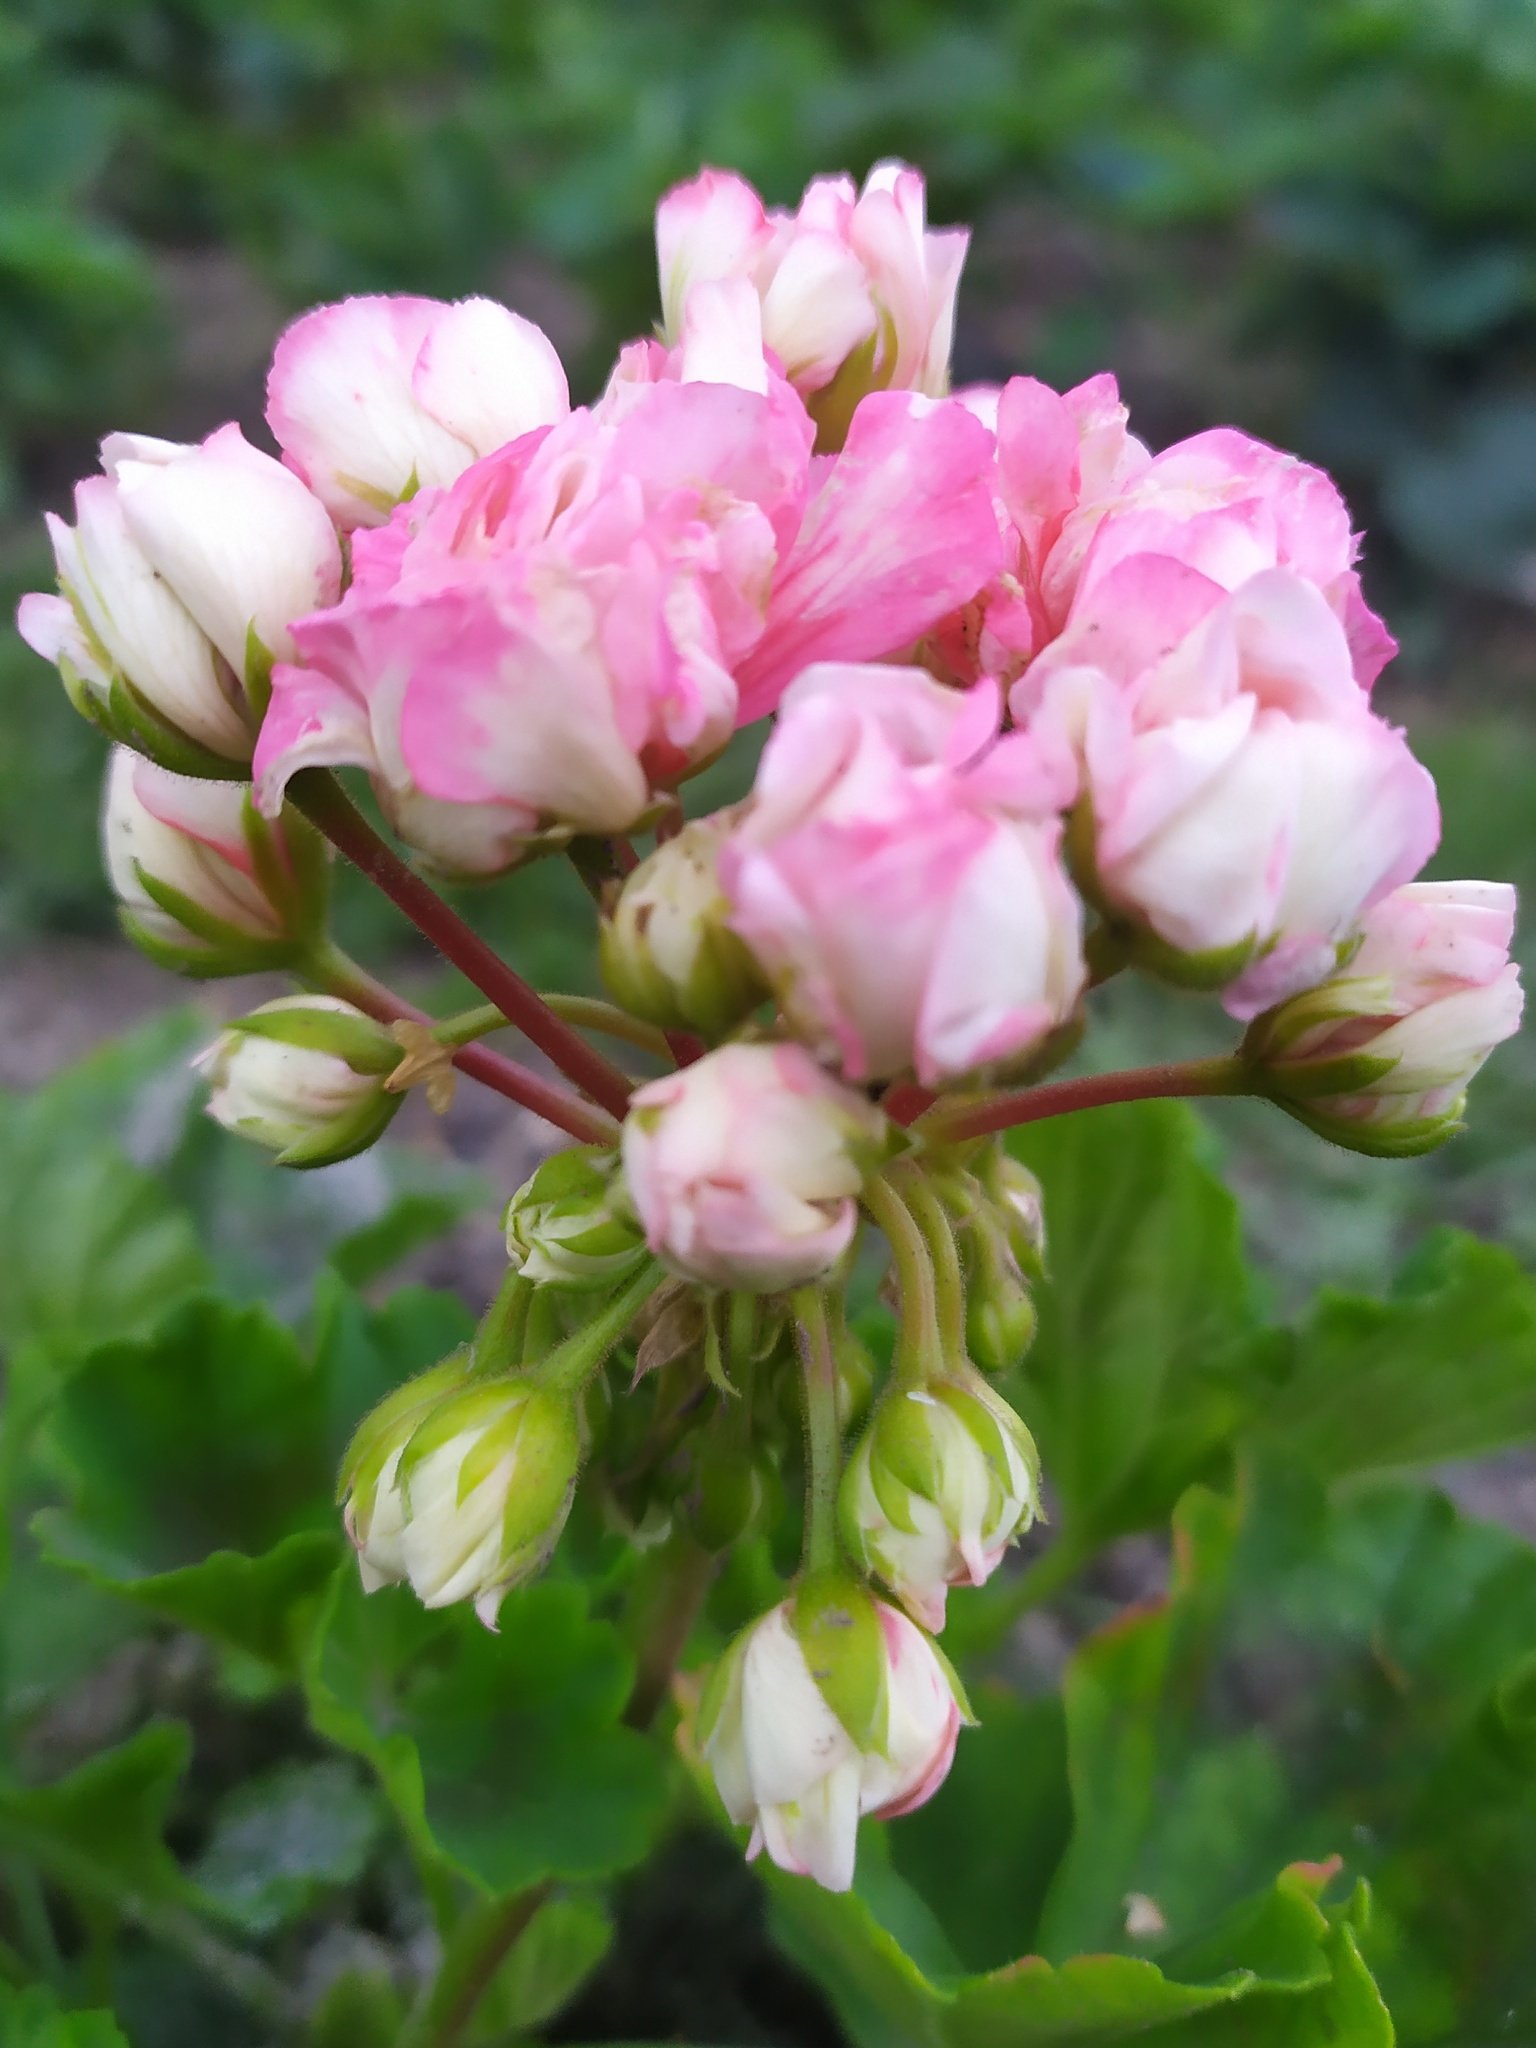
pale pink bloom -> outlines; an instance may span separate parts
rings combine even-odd
[[[342,527],[380,525],[398,501],[420,488],[449,486],[474,462],[539,426],[553,424],[570,410],[566,378],[554,348],[538,327],[493,301],[477,297],[453,303],[408,296],[362,296],[313,309],[294,322],[278,341],[268,382],[267,419],[291,469],[309,485]]]
[[[342,577],[340,544],[325,509],[297,477],[248,442],[233,422],[191,446],[128,434],[110,434],[102,444],[102,461],[114,488],[127,531],[161,579],[247,688],[254,687],[253,661],[291,656],[290,621],[336,601]]]
[[[1022,733],[997,739],[998,697],[990,683],[966,692],[947,689],[919,669],[823,665],[807,670],[787,693],[759,769],[751,805],[721,851],[720,871],[734,927],[751,948],[796,1030],[854,1081],[914,1072],[928,1086],[985,1068],[1018,1066],[1071,1017],[1084,985],[1080,907],[1061,866],[1059,806],[1072,795],[1071,763]]]
[[[844,395],[829,445],[837,446],[847,414],[863,391],[887,389],[941,394],[947,387],[956,293],[968,241],[966,230],[928,230],[923,178],[910,167],[889,161],[873,168],[860,193],[847,176],[813,180],[794,214],[766,210],[751,186],[732,174],[710,169],[664,196],[657,213],[658,260],[666,335],[674,343],[684,338],[696,294],[725,281],[745,281],[761,301],[761,342],[802,395],[814,399],[846,369],[857,387]]]
[[[544,830],[626,831],[664,788],[719,751],[737,722],[734,664],[761,637],[775,560],[800,523],[811,430],[793,393],[757,395],[725,384],[621,381],[596,412],[582,411],[479,462],[446,491],[423,491],[380,529],[355,536],[353,583],[342,603],[301,623],[296,636],[305,667],[279,667],[255,765],[263,803],[276,804],[288,777],[306,763],[366,767],[400,834],[462,872],[496,872]]]
[[[923,1633],[894,1607],[876,1600],[882,1668],[885,1725],[857,1742],[820,1689],[795,1630],[792,1601],[773,1608],[733,1643],[707,1697],[700,1732],[702,1750],[730,1819],[752,1828],[749,1857],[764,1851],[779,1868],[811,1877],[829,1891],[847,1891],[853,1882],[860,1817],[893,1818],[918,1808],[938,1790],[949,1770],[965,1713],[950,1674]]]
[[[1368,1126],[1388,1140],[1396,1133],[1447,1135],[1458,1122],[1468,1085],[1496,1045],[1515,1033],[1524,1007],[1518,969],[1509,958],[1517,902],[1509,884],[1470,881],[1412,884],[1396,889],[1366,914],[1357,943],[1331,978],[1257,1020],[1251,1037],[1256,1053],[1278,1093],[1299,1101],[1313,1118]]]
[[[1359,593],[1358,546],[1343,499],[1325,472],[1230,428],[1205,431],[1152,457],[1126,430],[1127,417],[1111,377],[1097,377],[1061,398],[1033,380],[1015,379],[1004,390],[998,408],[998,490],[1020,545],[1015,573],[1031,625],[1027,636],[1000,617],[988,624],[1037,653],[1118,565],[1140,554],[1170,557],[1234,592],[1250,577],[1281,567],[1314,587],[1345,629],[1357,682],[1368,689],[1396,645]]]
[[[987,429],[956,400],[935,403],[911,394],[876,393],[860,403],[841,453],[813,464],[813,490],[803,523],[775,575],[764,634],[737,669],[743,723],[772,711],[789,682],[810,663],[878,660],[902,655],[987,584],[1003,563],[1002,542],[992,501],[992,443]]]
[[[800,1045],[728,1043],[680,1071],[649,1083],[635,1092],[624,1127],[623,1162],[628,1192],[652,1250],[682,1275],[711,1286],[773,1293],[812,1281],[831,1269],[852,1241],[859,1189],[884,1140],[884,1121],[871,1105],[827,1076]]]
[[[1096,886],[1112,914],[1162,942],[1168,971],[1226,987],[1226,1006],[1246,1017],[1319,978],[1362,913],[1419,870],[1436,845],[1439,819],[1433,783],[1397,731],[1373,714],[1355,678],[1346,629],[1316,584],[1290,569],[1263,570],[1229,593],[1220,581],[1167,555],[1148,553],[1123,559],[1079,593],[1068,628],[1013,687],[1015,717],[1039,710],[1040,726],[1063,730],[1078,747],[1091,821]]]

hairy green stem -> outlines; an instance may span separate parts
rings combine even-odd
[[[624,1116],[630,1090],[628,1079],[542,1002],[535,991],[413,870],[395,854],[355,806],[330,771],[305,768],[294,777],[289,788],[290,800],[340,851],[386,894],[427,939],[518,1029],[549,1058],[562,1073],[617,1118]]]
[[[925,1240],[934,1279],[934,1316],[940,1355],[946,1361],[958,1362],[966,1355],[966,1300],[964,1276],[953,1225],[922,1171],[905,1161],[890,1170],[891,1184],[898,1187],[908,1210]]]
[[[900,1294],[900,1329],[892,1369],[896,1382],[910,1386],[921,1384],[928,1376],[929,1360],[939,1337],[937,1282],[925,1235],[889,1178],[879,1175],[865,1184],[862,1203],[890,1246]]]
[[[623,1716],[624,1724],[640,1732],[648,1731],[665,1700],[716,1568],[716,1558],[683,1531],[673,1538],[662,1554],[660,1570],[638,1614],[637,1672]]]
[[[574,1392],[589,1378],[624,1334],[641,1307],[668,1276],[659,1262],[650,1261],[589,1321],[548,1354],[538,1371],[541,1384]]]
[[[947,1144],[983,1137],[1031,1122],[1091,1108],[1151,1098],[1232,1096],[1252,1093],[1251,1078],[1243,1061],[1234,1054],[1180,1063],[1165,1064],[1057,1082],[952,1107],[941,1105],[923,1116],[916,1130],[930,1144]]]
[[[541,991],[541,1000],[561,1019],[574,1027],[599,1033],[634,1046],[664,1060],[672,1054],[667,1034],[658,1027],[633,1016],[617,1006],[599,999],[577,995]]]
[[[606,1113],[569,1088],[483,1046],[466,1042],[453,1051],[453,1067],[582,1141],[611,1145],[617,1137],[617,1126]],[[411,1021],[433,1030],[433,1019],[396,994],[327,939],[314,946],[298,971],[312,984],[347,1001],[382,1022]],[[464,1017],[447,1021],[450,1029],[464,1023]]]
[[[507,1369],[520,1364],[523,1352],[523,1342],[534,1285],[515,1269],[509,1269],[480,1323],[471,1346],[471,1370],[477,1373]]]
[[[798,1321],[804,1386],[807,1463],[804,1564],[808,1573],[834,1566],[838,1557],[837,1506],[841,1459],[841,1432],[838,1420],[836,1359],[829,1325],[825,1295],[817,1288],[797,1290],[792,1300]]]

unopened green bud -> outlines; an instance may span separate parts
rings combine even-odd
[[[1004,1223],[995,1210],[978,1215],[965,1238],[967,1347],[973,1362],[991,1374],[1009,1371],[1022,1360],[1035,1334],[1037,1316],[1030,1290],[1020,1271]]]
[[[768,992],[750,952],[727,923],[729,907],[719,883],[715,861],[725,828],[718,819],[692,822],[643,861],[626,879],[600,934],[600,959],[605,980],[618,1002],[633,1014],[666,1028],[694,1029],[713,1039],[726,1033],[762,1001]]]
[[[839,1498],[840,1523],[851,1555],[884,1580],[914,1615],[933,1631],[943,1627],[948,1587],[955,1584],[982,1585],[1010,1545],[1040,1514],[1038,1454],[1023,1421],[972,1371],[915,1387],[896,1385],[883,1397],[845,1472]]]
[[[223,1126],[273,1151],[281,1165],[309,1168],[335,1163],[368,1148],[382,1134],[403,1100],[384,1086],[400,1059],[400,1046],[383,1026],[342,1000],[320,994],[279,998],[226,1028],[193,1064],[210,1082],[209,1114]]]
[[[1047,1241],[1043,1197],[1040,1181],[1029,1169],[1000,1148],[995,1149],[980,1170],[983,1183],[992,1200],[1012,1256],[1026,1280],[1039,1281],[1044,1277]]]
[[[600,1147],[576,1147],[556,1154],[544,1162],[511,1199],[504,1218],[509,1261],[528,1281],[572,1289],[611,1287],[633,1270],[645,1256],[644,1241],[631,1216],[616,1202],[616,1161],[612,1153]]]
[[[429,1609],[471,1599],[481,1620],[492,1627],[504,1593],[539,1569],[559,1537],[573,1496],[581,1455],[580,1425],[573,1396],[522,1377],[466,1378],[453,1362],[393,1397],[362,1424],[343,1470],[346,1527],[358,1555],[364,1591],[406,1581]]]

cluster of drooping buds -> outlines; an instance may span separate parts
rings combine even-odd
[[[886,164],[864,184],[817,179],[791,215],[719,171],[669,193],[657,213],[661,329],[624,349],[597,400],[572,408],[560,361],[537,328],[493,302],[360,297],[304,315],[277,345],[266,413],[280,461],[226,425],[195,447],[114,434],[53,537],[59,591],[23,600],[20,629],[115,742],[103,830],[126,933],[164,965],[204,977],[276,968],[306,987],[231,1024],[202,1058],[213,1116],[294,1166],[325,1165],[374,1142],[415,1080],[440,1104],[452,1061],[582,1141],[539,1168],[506,1210],[507,1276],[471,1348],[408,1384],[361,1425],[342,1486],[365,1586],[407,1581],[429,1605],[471,1600],[484,1619],[548,1554],[578,1499],[645,1548],[674,1532],[713,1552],[764,1528],[798,1463],[806,1482],[804,1573],[720,1660],[697,1727],[726,1809],[777,1862],[846,1886],[861,1814],[903,1812],[937,1788],[968,1710],[936,1643],[952,1588],[981,1586],[1041,1513],[1041,1464],[1025,1424],[992,1382],[1026,1358],[1043,1264],[1042,1192],[995,1138],[1084,1034],[1090,987],[1123,968],[1216,993],[1247,1034],[1201,1085],[1265,1097],[1340,1144],[1386,1154],[1426,1150],[1457,1128],[1468,1080],[1521,1014],[1507,887],[1417,880],[1439,835],[1434,785],[1370,696],[1394,643],[1363,599],[1347,508],[1323,473],[1229,429],[1149,452],[1106,375],[1059,395],[1028,376],[951,396],[948,361],[965,232],[929,229],[919,174]],[[357,770],[417,866],[452,877],[498,877],[536,853],[567,848],[602,906],[595,950],[613,1003],[535,997],[350,805],[333,771]],[[365,869],[480,988],[487,1007],[432,1024],[343,958],[327,933],[321,832]],[[885,1378],[844,1311],[864,1230],[887,1241],[900,1324]],[[680,792],[745,726],[772,717],[746,800],[689,820]],[[583,1022],[672,1064],[638,1081],[580,1036]],[[555,1082],[474,1041],[519,1025],[562,1074]]]

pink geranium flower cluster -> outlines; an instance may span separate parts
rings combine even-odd
[[[430,1605],[468,1598],[486,1619],[558,1539],[587,1443],[576,1398],[663,1285],[641,1354],[695,1360],[699,1386],[805,1362],[807,1570],[721,1661],[697,1728],[726,1807],[779,1862],[845,1887],[861,1812],[901,1813],[937,1789],[968,1710],[932,1641],[951,1586],[982,1583],[1039,1510],[1039,1461],[1025,1425],[978,1374],[1014,1365],[1029,1340],[1041,1243],[1038,1190],[992,1140],[1013,1122],[1141,1092],[1257,1094],[1359,1151],[1421,1152],[1456,1130],[1468,1080],[1521,1015],[1507,886],[1418,881],[1440,834],[1434,783],[1371,697],[1395,642],[1363,597],[1349,512],[1326,474],[1229,428],[1150,453],[1107,374],[1060,395],[1031,377],[950,393],[949,360],[965,233],[929,229],[919,174],[886,164],[864,183],[817,179],[791,215],[714,170],[665,196],[657,217],[662,326],[623,349],[601,394],[573,408],[556,350],[532,323],[485,299],[359,298],[306,313],[277,344],[266,412],[277,456],[225,425],[196,447],[113,434],[68,523],[50,520],[60,588],[23,600],[20,630],[120,750],[108,781],[105,847],[129,935],[169,966],[202,975],[280,966],[310,987],[234,1024],[204,1058],[218,1120],[304,1166],[370,1145],[415,1081],[439,1102],[455,1064],[581,1139],[512,1200],[508,1280],[472,1349],[404,1387],[361,1425],[343,1480],[366,1586],[407,1580]],[[583,1006],[611,1036],[670,1054],[675,1071],[636,1086],[434,894],[428,876],[488,878],[568,848],[602,903],[601,963],[616,1004]],[[1127,967],[1213,993],[1248,1030],[1229,1058],[1017,1093],[1074,1048],[1091,986]],[[479,987],[488,1005],[434,1026],[339,954],[326,934],[322,836],[359,863]],[[891,1246],[903,1313],[890,1379],[844,1472],[841,1298],[861,1217]],[[684,787],[745,728],[766,724],[746,799],[688,819]],[[356,812],[330,772],[361,771],[413,868]],[[474,1042],[518,1025],[565,1077],[557,1082]]]

